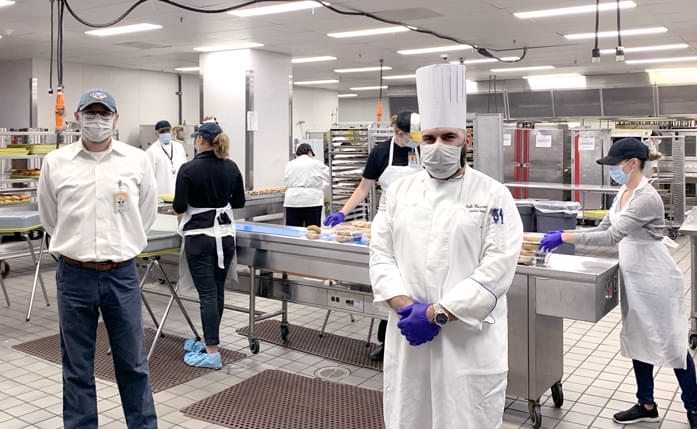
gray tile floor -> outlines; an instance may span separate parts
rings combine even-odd
[[[39,293],[30,323],[24,320],[34,268],[29,260],[11,260],[12,272],[5,282],[13,304],[8,309],[0,298],[0,429],[25,428],[57,429],[61,427],[61,367],[13,350],[12,345],[57,333],[57,320],[55,297],[54,267],[48,258],[44,275],[52,305],[46,308]],[[549,393],[543,396],[543,427],[563,429],[582,428],[622,428],[611,421],[612,414],[634,404],[635,384],[630,362],[619,354],[620,315],[617,308],[597,324],[568,321],[564,323],[565,374],[564,379],[565,405],[560,409],[554,409]],[[221,335],[225,347],[246,353],[249,357],[225,368],[155,395],[160,428],[214,428],[218,426],[187,418],[178,411],[186,406],[244,380],[266,369],[280,369],[313,377],[321,369],[329,367],[343,367],[351,373],[340,382],[372,389],[381,389],[383,376],[380,372],[346,365],[263,343],[260,354],[253,356],[249,353],[247,339],[238,335],[235,331],[246,324],[246,314],[227,311],[224,317]],[[645,428],[678,429],[688,428],[681,402],[679,389],[671,369],[658,369],[656,376],[656,395],[663,419],[660,423],[640,426]],[[114,384],[97,380],[101,428],[125,428],[117,387]],[[332,314],[328,328],[329,332],[365,340],[370,319],[358,317],[353,323],[347,314]],[[507,428],[530,427],[526,401],[509,399],[502,427]],[[321,327],[325,313],[317,309],[290,304],[290,322],[313,328]],[[685,299],[689,299],[689,246],[686,238],[679,238],[680,248],[672,252],[686,276]],[[188,336],[189,330],[178,310],[174,309],[166,329],[181,336]],[[585,247],[579,253],[603,257],[616,257],[616,252]],[[248,297],[229,293],[228,303],[245,307]],[[257,307],[263,311],[279,309],[279,303],[260,299]],[[152,296],[150,300],[158,315],[164,310],[165,298]],[[198,321],[197,304],[186,303],[189,313]]]

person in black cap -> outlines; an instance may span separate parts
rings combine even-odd
[[[324,222],[325,226],[335,226],[343,222],[348,214],[365,201],[377,181],[382,189],[383,195],[389,186],[400,178],[422,171],[417,145],[421,142],[420,123],[420,118],[418,114],[410,111],[403,111],[391,118],[391,124],[394,130],[394,136],[390,139],[377,144],[371,151],[364,169],[361,182],[341,210],[328,216]],[[383,346],[387,325],[386,321],[381,321],[378,328],[378,341],[382,344],[370,354],[372,360],[380,362],[383,358],[384,350]]]
[[[623,279],[621,294],[622,313],[621,352],[623,356],[632,359],[637,383],[637,405],[614,415],[615,423],[659,422],[659,415],[653,394],[654,386],[653,372],[654,366],[673,368],[682,391],[682,397],[691,429],[697,429],[697,384],[694,362],[687,350],[688,328],[683,300],[683,275],[665,245],[674,246],[674,242],[663,235],[665,210],[662,198],[643,174],[647,161],[658,160],[662,155],[651,151],[643,142],[634,138],[625,138],[612,145],[607,156],[596,162],[608,166],[610,177],[621,186],[608,214],[597,228],[570,233],[558,231],[546,233],[540,245],[543,250],[552,250],[565,242],[594,246],[618,246],[619,264]]]
[[[41,223],[51,238],[49,251],[59,259],[56,278],[63,379],[63,420],[65,429],[98,429],[98,411],[94,367],[99,317],[103,319],[112,352],[115,373],[127,426],[131,429],[156,429],[157,421],[150,381],[147,357],[144,345],[144,332],[138,274],[135,258],[147,247],[147,233],[157,217],[157,198],[155,180],[145,152],[113,138],[112,134],[118,120],[116,100],[103,89],[91,89],[81,96],[75,116],[80,125],[81,139],[52,152],[44,158],[38,189],[38,200]]]
[[[284,185],[286,189],[284,204],[286,212],[286,224],[290,226],[305,227],[313,225],[320,226],[325,197],[325,189],[329,188],[330,180],[329,168],[322,162],[316,159],[312,147],[306,143],[298,145],[296,152],[296,158],[287,164],[284,175]]]
[[[217,123],[203,123],[198,129],[196,140],[197,156],[182,166],[177,177],[173,209],[180,217],[179,232],[184,238],[180,260],[180,286],[185,287],[192,282],[199,294],[201,317],[205,341],[187,340],[184,345],[186,365],[217,369],[222,368],[222,360],[219,350],[219,329],[225,302],[224,293],[225,283],[235,252],[235,226],[233,209],[245,207],[245,196],[243,179],[237,164],[228,158],[230,141]]]
[[[172,126],[167,120],[161,120],[155,125],[155,129],[158,134],[158,140],[152,143],[146,152],[154,172],[157,183],[158,191],[158,195],[166,195],[173,194],[175,186],[176,176],[179,169],[186,161],[186,153],[182,144],[172,139]]]

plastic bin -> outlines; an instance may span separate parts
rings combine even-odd
[[[537,231],[542,233],[555,230],[571,230],[576,229],[578,213],[581,207],[578,202],[552,201],[537,201],[534,203],[535,209],[536,227]],[[573,244],[566,243],[554,251],[563,254],[575,254],[575,247]]]
[[[535,214],[535,210],[534,201],[530,200],[516,200],[515,203],[523,223],[524,232],[536,232]]]

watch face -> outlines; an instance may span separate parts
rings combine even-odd
[[[435,316],[436,323],[441,326],[447,324],[448,320],[448,318],[447,314],[441,313],[440,313]]]

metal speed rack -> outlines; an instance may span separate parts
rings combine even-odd
[[[329,162],[331,181],[331,212],[339,211],[348,200],[361,181],[363,170],[367,161],[369,152],[369,144],[368,131],[371,124],[365,123],[337,123],[330,129]],[[370,197],[347,215],[346,220],[368,219],[370,212]]]

